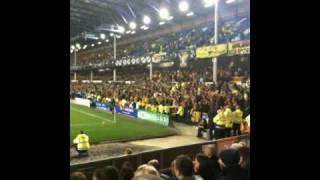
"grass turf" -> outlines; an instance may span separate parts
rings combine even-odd
[[[132,119],[128,117],[120,115],[117,115],[116,122],[113,119],[113,115],[109,112],[104,111],[95,109],[91,109],[87,107],[71,104],[70,107],[70,146],[73,140],[81,129],[88,135],[90,139],[90,143],[96,144],[101,142],[121,140],[127,140],[140,139],[173,135],[176,133],[174,129],[157,125],[156,124],[137,119]]]

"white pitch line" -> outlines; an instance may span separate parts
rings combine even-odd
[[[84,111],[79,110],[75,108],[70,107],[71,110],[82,113],[89,116],[94,117],[98,119],[100,119],[104,121],[108,121],[112,123],[116,123],[115,122],[109,119],[101,117],[102,116],[98,116]]]
[[[101,123],[85,123],[83,124],[71,124],[71,127],[84,126],[94,126],[103,124]]]

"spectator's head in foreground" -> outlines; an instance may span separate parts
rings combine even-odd
[[[151,175],[160,176],[159,173],[154,166],[146,164],[139,166],[134,174],[134,178],[135,177],[143,175]]]
[[[211,177],[214,177],[213,171],[214,167],[212,165],[211,161],[208,156],[205,155],[201,153],[200,153],[196,155],[194,163],[194,170],[196,174],[201,176],[204,180],[208,180],[213,178]]]
[[[216,155],[216,149],[214,144],[209,144],[211,145],[207,145],[203,146],[203,151],[204,155],[205,155],[210,158],[215,155]]]
[[[131,163],[127,161],[125,162],[124,162],[120,170],[119,175],[119,180],[131,180],[133,178],[134,174],[134,169]]]
[[[118,180],[119,178],[119,173],[118,169],[113,166],[107,166],[105,167],[105,171],[106,179],[104,180]]]
[[[159,176],[153,175],[149,175],[151,174],[147,175],[143,175],[134,177],[132,180],[162,180]]]
[[[106,176],[104,168],[99,168],[95,169],[93,173],[92,180],[105,180],[106,178]]]
[[[71,180],[87,180],[86,175],[84,173],[80,172],[75,172],[71,174],[70,179]]]
[[[151,159],[148,163],[148,164],[153,166],[155,169],[159,171],[160,169],[160,165],[158,160],[154,159],[152,161]]]
[[[187,156],[185,155],[180,155],[176,157],[174,165],[174,170],[175,176],[179,179],[183,179],[181,178],[192,176],[194,175],[193,166],[192,160]]]
[[[223,150],[220,154],[219,162],[221,169],[230,168],[234,167],[238,165],[239,165],[240,157],[240,155],[239,150],[232,148],[228,148],[230,149]]]

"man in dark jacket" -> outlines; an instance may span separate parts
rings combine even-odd
[[[239,164],[240,160],[240,152],[236,149],[231,148],[229,149],[223,150],[220,154],[219,163],[222,170],[222,176],[217,180],[249,180],[249,176]]]

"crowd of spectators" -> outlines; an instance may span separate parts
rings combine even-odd
[[[145,41],[139,41],[134,43],[121,45],[117,46],[117,58],[130,57],[136,57],[141,56],[146,54],[164,52],[170,54],[179,52],[181,50],[186,50],[190,49],[194,50],[198,47],[206,46],[214,44],[214,27],[213,23],[207,23],[204,25],[160,36],[149,39]],[[219,42],[224,43],[232,41],[245,40],[250,39],[250,21],[249,17],[243,16],[245,17],[237,17],[225,22],[221,23],[219,31]],[[77,54],[77,65],[85,65],[99,63],[113,59],[113,52],[112,48],[109,50],[100,50],[96,52],[85,52]],[[73,66],[74,63],[74,58],[71,54],[70,61]]]
[[[160,169],[160,164],[158,160],[154,159],[150,160],[148,163],[139,165],[135,169],[135,165],[128,161],[124,162],[119,170],[114,166],[98,167],[93,171],[92,180],[250,180],[250,147],[249,142],[235,142],[230,146],[221,151],[217,157],[214,145],[207,145],[202,147],[202,152],[194,155],[179,155],[173,160],[172,160],[170,169]],[[70,180],[88,180],[92,178],[81,172],[73,172],[70,176]]]
[[[212,81],[212,76],[210,63],[206,62],[196,62],[187,67],[178,70],[173,68],[155,70],[153,78],[151,82],[147,73],[140,69],[123,71],[121,75],[119,79],[123,80],[136,81],[130,84],[122,83],[76,83],[71,83],[70,90],[71,97],[78,95],[94,100],[108,103],[113,99],[120,106],[146,110],[169,114],[173,114],[179,107],[183,108],[184,119],[188,121],[193,119],[187,115],[195,111],[199,111],[211,114],[213,119],[214,113],[223,106],[228,105],[232,108],[239,106],[245,116],[249,114],[250,102],[250,79],[248,69],[242,64],[235,65],[235,61],[241,61],[238,59],[227,62],[228,64],[219,66],[218,75],[218,85],[204,83]]]

